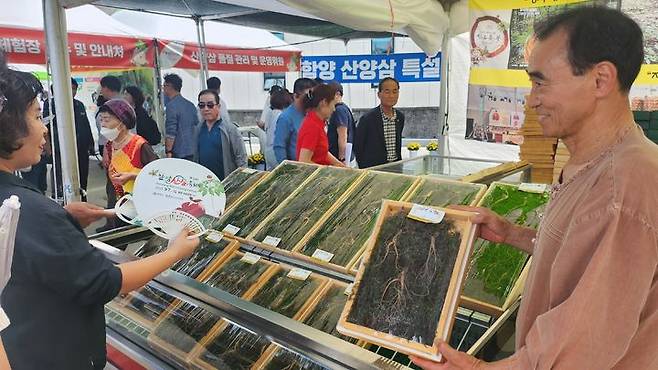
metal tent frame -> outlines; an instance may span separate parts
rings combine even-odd
[[[264,2],[256,0],[239,0],[241,4],[247,3],[255,7],[251,7],[213,0],[161,0],[156,2],[147,0],[43,0],[44,24],[49,59],[52,67],[52,77],[55,95],[63,97],[62,101],[69,101],[71,104],[56,104],[56,115],[66,121],[73,122],[74,118],[69,74],[70,64],[67,49],[67,38],[65,9],[87,4],[98,5],[120,9],[133,10],[191,18],[196,22],[197,33],[201,54],[200,72],[201,86],[205,86],[208,71],[204,25],[205,21],[219,20],[223,22],[319,37],[347,40],[357,38],[390,36],[389,32],[358,31],[323,20],[277,2]],[[63,194],[65,203],[80,200],[80,190],[74,126],[72,125],[58,131],[62,160]],[[442,43],[441,79],[439,113],[439,154],[444,155],[446,137],[447,107],[449,44],[449,35],[444,33]],[[444,8],[448,8],[458,0],[438,0]]]

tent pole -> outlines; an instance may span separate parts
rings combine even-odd
[[[53,90],[54,94],[57,98],[56,109],[56,114],[58,125],[58,139],[61,157],[64,204],[80,200],[80,189],[75,124],[73,105],[73,98],[70,77],[70,64],[68,52],[68,44],[65,11],[59,4],[57,0],[43,0],[44,29],[46,38],[47,50],[52,70]]]
[[[208,76],[207,52],[206,47],[205,34],[204,21],[199,17],[193,17],[196,24],[199,48],[200,73],[201,85],[201,89],[207,88],[206,83]]]
[[[440,84],[439,120],[438,142],[439,146],[438,153],[440,157],[445,156],[446,142],[447,144],[446,135],[448,134],[446,129],[447,125],[448,83],[449,41],[450,39],[449,35],[444,33],[442,43],[440,63],[441,61]],[[442,159],[439,163],[439,171],[443,171],[443,162]]]
[[[153,101],[155,110],[154,109],[154,113],[156,117],[156,121],[160,132],[163,138],[165,134],[164,101],[164,97],[162,93],[162,74],[159,57],[159,48],[158,39],[153,40],[154,44],[154,97]],[[164,143],[164,140],[161,141]]]

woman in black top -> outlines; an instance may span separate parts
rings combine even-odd
[[[11,324],[0,333],[12,370],[41,369],[103,369],[106,361],[104,305],[120,293],[126,293],[140,287],[179,260],[192,254],[199,242],[198,238],[189,240],[185,231],[164,252],[144,259],[115,266],[98,250],[89,244],[82,227],[106,215],[101,208],[83,203],[72,203],[64,208],[45,197],[29,183],[15,176],[14,171],[38,163],[45,144],[46,129],[42,122],[38,98],[42,92],[42,86],[33,75],[8,69],[0,53],[0,179],[0,200],[16,194],[22,204],[17,230],[11,277],[2,294],[2,304]]]
[[[150,116],[143,106],[145,98],[141,90],[135,86],[129,86],[125,88],[125,91],[124,97],[134,109],[136,114],[136,131],[138,135],[146,139],[151,146],[161,143],[161,134],[154,119]]]

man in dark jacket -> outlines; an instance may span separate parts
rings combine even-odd
[[[401,150],[402,132],[404,125],[404,115],[393,107],[397,103],[399,96],[399,83],[396,79],[388,77],[380,81],[378,89],[378,97],[380,101],[380,105],[364,114],[360,119],[357,126],[354,141],[354,149],[359,168],[366,168],[401,160]]]

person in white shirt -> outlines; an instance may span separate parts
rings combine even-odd
[[[270,106],[269,104],[270,112],[267,116],[262,128],[265,130],[266,136],[265,146],[263,150],[265,157],[267,170],[273,170],[278,164],[273,147],[277,121],[282,111],[288,107],[292,102],[292,95],[286,90],[280,88],[270,93]]]

